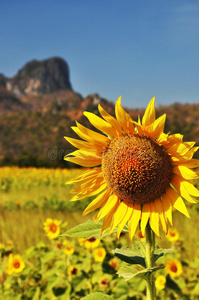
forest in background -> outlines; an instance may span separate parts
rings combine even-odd
[[[97,105],[99,103],[114,116],[114,107],[113,103],[99,98],[96,102],[96,96],[92,95],[84,99],[69,99],[61,103],[55,94],[49,96],[48,105],[48,109],[27,110],[19,112],[9,112],[0,115],[0,165],[17,165],[23,167],[27,166],[42,167],[74,167],[70,164],[63,160],[64,155],[75,149],[64,139],[64,136],[77,137],[70,127],[75,125],[75,120],[89,128],[95,130],[83,115],[83,111],[86,110],[98,114]],[[166,112],[167,116],[165,132],[180,133],[184,135],[184,141],[195,141],[199,145],[199,104],[182,104],[176,103],[169,106],[156,106],[157,117]],[[138,114],[143,115],[144,109],[129,110],[129,112],[133,119],[137,121]]]

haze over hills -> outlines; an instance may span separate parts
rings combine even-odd
[[[64,136],[69,136],[76,137],[70,127],[75,125],[75,120],[90,128],[92,127],[88,121],[83,115],[83,111],[88,110],[98,115],[97,105],[100,103],[109,113],[114,114],[114,104],[96,94],[92,94],[84,98],[78,93],[73,90],[70,80],[68,64],[61,58],[56,57],[40,61],[32,60],[19,70],[17,74],[11,78],[5,76],[0,73],[0,165],[16,164],[22,166],[68,167],[73,166],[63,160],[64,155],[70,151],[74,150],[70,144],[64,140]],[[167,116],[165,131],[179,132],[185,135],[185,140],[194,140],[199,142],[199,104],[183,104],[176,103],[170,106],[157,108],[157,114],[158,116],[166,112]],[[143,115],[144,109],[131,109],[128,111],[134,119],[137,120],[137,114]]]

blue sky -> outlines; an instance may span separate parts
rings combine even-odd
[[[115,101],[122,94],[122,105],[133,108],[145,107],[152,97],[156,96],[156,105],[167,105],[175,102],[190,103],[199,102],[199,1],[185,0],[85,0],[19,0],[0,0],[0,72],[9,77],[15,75],[20,68],[27,62],[33,59],[44,59],[55,56],[63,57],[69,64],[71,82],[74,90],[85,96],[91,93],[99,93],[102,97]]]

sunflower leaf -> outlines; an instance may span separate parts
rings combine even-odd
[[[178,284],[174,281],[173,281],[169,275],[167,275],[166,280],[166,286],[167,288],[175,291],[178,295],[182,297],[183,295],[181,289]]]
[[[110,234],[109,233],[108,229],[102,236],[101,233],[102,225],[103,221],[100,220],[98,223],[93,222],[95,221],[89,220],[84,223],[78,225],[70,229],[61,235],[59,236],[65,236],[79,238],[84,238],[88,239],[92,237],[95,237],[96,239],[100,239]],[[128,232],[126,226],[123,231],[124,232]],[[116,228],[112,233],[117,232]]]
[[[116,256],[123,261],[124,261],[130,264],[138,264],[144,267],[144,268],[146,267],[145,258],[141,255],[139,250],[135,251],[137,250],[131,251],[133,250],[128,247],[122,247],[121,249],[117,248],[116,249],[112,251],[115,255]]]
[[[162,269],[166,266],[158,266],[151,268],[147,268],[140,271],[137,270],[137,269],[127,266],[123,267],[120,267],[117,273],[120,277],[122,277],[127,281],[135,277],[138,277],[145,278],[151,273],[156,271],[160,269]]]
[[[111,296],[104,294],[100,292],[96,292],[94,293],[90,293],[92,294],[85,296],[87,297],[82,298],[82,300],[113,300],[113,298]]]
[[[160,248],[156,249],[153,257],[153,261],[156,262],[159,258],[163,256],[171,253],[172,251],[173,253],[173,249],[163,249]]]

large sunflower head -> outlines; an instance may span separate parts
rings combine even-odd
[[[189,214],[184,203],[184,199],[192,203],[198,202],[192,197],[199,197],[199,192],[189,180],[198,178],[198,173],[193,169],[199,166],[199,161],[192,157],[199,147],[194,147],[195,142],[183,142],[183,137],[180,133],[171,135],[163,133],[166,118],[165,114],[156,119],[155,108],[155,98],[151,99],[142,119],[135,122],[122,107],[120,98],[116,102],[115,111],[116,119],[107,113],[99,104],[98,108],[102,118],[90,112],[84,113],[94,127],[103,133],[98,133],[83,126],[77,122],[77,126],[72,128],[81,140],[66,137],[66,140],[79,149],[66,156],[65,160],[90,168],[79,176],[68,182],[68,184],[77,183],[81,184],[70,192],[75,193],[71,201],[79,200],[91,196],[96,196],[84,211],[84,215],[100,207],[96,217],[96,222],[103,218],[102,233],[110,227],[110,233],[117,227],[117,233],[118,237],[127,222],[131,240],[139,223],[143,235],[148,222],[155,233],[159,236],[159,226],[168,233],[168,223],[172,224],[172,207],[189,217]]]

